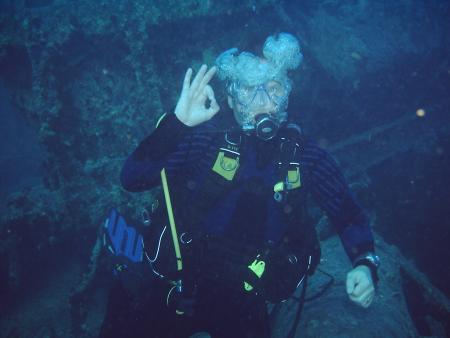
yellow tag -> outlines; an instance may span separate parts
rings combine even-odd
[[[264,261],[260,261],[257,259],[255,259],[252,264],[251,264],[247,267],[254,272],[257,276],[258,278],[262,278],[261,277],[264,272],[265,268],[265,263]],[[250,291],[254,288],[250,284],[244,281],[244,288],[246,291]]]
[[[239,158],[234,159],[229,157],[225,156],[224,152],[219,152],[218,156],[213,167],[213,171],[214,171],[229,181],[233,180],[234,176],[236,172],[239,167]]]
[[[296,170],[289,170],[287,176],[286,188],[289,190],[295,189],[301,187],[301,183],[300,174],[299,168],[297,166]],[[277,182],[274,186],[273,190],[275,191],[273,192],[280,192],[284,190],[285,184],[284,182]]]
[[[299,188],[301,185],[300,174],[299,168],[297,166],[296,170],[289,170],[288,172],[287,179],[288,185],[289,183],[288,189],[291,190],[297,188]]]
[[[253,288],[251,285],[246,282],[244,282],[244,289],[247,291],[251,291]]]
[[[278,192],[283,191],[284,187],[284,182],[279,182],[275,184],[274,187],[274,192]]]

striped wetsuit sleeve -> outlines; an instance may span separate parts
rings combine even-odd
[[[374,247],[373,236],[370,227],[369,220],[365,212],[356,201],[354,196],[350,190],[343,175],[334,159],[324,150],[309,141],[308,145],[305,149],[303,159],[309,169],[310,187],[311,192],[315,200],[326,213],[332,223],[335,227],[340,237],[347,254],[352,262],[360,255],[369,251],[374,252]]]
[[[152,133],[140,143],[136,150],[130,155],[126,161],[121,173],[121,181],[122,185],[126,190],[134,192],[144,191],[152,188],[160,183],[160,173],[163,167],[167,170],[168,175],[176,174],[179,169],[192,163],[194,163],[200,159],[204,150],[211,142],[209,133],[194,133],[194,128],[188,127],[181,123],[173,113],[166,116]]]

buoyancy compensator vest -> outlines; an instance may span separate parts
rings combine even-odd
[[[239,198],[255,201],[262,200],[269,194],[274,198],[287,228],[281,239],[278,243],[263,242],[258,224],[265,221],[263,212],[253,219],[252,228],[245,231],[253,231],[252,239],[261,238],[254,241],[241,241],[234,235],[217,236],[203,233],[201,226],[204,217],[210,209],[215,207],[222,198],[236,188],[241,158],[241,149],[242,135],[229,133],[218,137],[218,153],[208,173],[201,184],[193,184],[186,177],[171,184],[175,208],[175,215],[179,229],[178,233],[182,253],[185,258],[185,278],[209,280],[212,284],[218,283],[242,292],[257,294],[272,302],[277,302],[289,297],[301,283],[306,274],[312,274],[320,259],[320,246],[314,227],[308,216],[307,209],[307,197],[302,185],[300,158],[304,141],[299,127],[294,124],[286,124],[279,132],[279,140],[277,144],[279,181],[275,182],[269,192],[257,181],[238,182],[243,191]],[[151,247],[161,249],[161,238],[170,236],[161,232],[159,236],[153,234]],[[160,261],[174,267],[174,259],[165,258]],[[161,271],[170,275],[170,270],[160,264]],[[232,217],[238,218],[239,206]],[[239,232],[238,228],[230,234]],[[246,203],[239,203],[241,207]],[[195,199],[192,198],[195,190]]]

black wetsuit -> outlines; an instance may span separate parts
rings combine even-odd
[[[147,288],[138,300],[131,301],[118,284],[112,294],[108,313],[104,323],[101,336],[134,337],[183,337],[198,331],[208,331],[215,337],[270,337],[264,299],[251,295],[242,295],[216,285],[200,285],[196,300],[195,317],[178,316],[166,308],[167,288],[156,282]],[[157,129],[143,141],[127,160],[122,172],[121,181],[125,189],[136,192],[148,190],[160,184],[160,171],[164,166],[169,177],[200,187],[203,179],[211,170],[224,137],[215,132],[214,120],[194,128],[185,127],[173,114],[165,117]],[[231,232],[242,234],[240,239],[246,243],[255,244],[266,241],[276,243],[281,240],[287,226],[283,221],[271,190],[280,177],[275,164],[279,140],[262,141],[253,137],[243,136],[240,152],[241,156],[238,180],[242,182],[255,180],[269,191],[267,199],[254,205],[242,198],[244,184],[239,184],[216,203],[202,219],[202,232],[224,237]],[[367,216],[356,202],[335,162],[328,153],[308,139],[302,146],[300,161],[302,188],[305,192],[310,193],[335,226],[351,262],[362,253],[375,250]],[[195,201],[196,193],[194,188],[190,197]]]

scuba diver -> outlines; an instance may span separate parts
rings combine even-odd
[[[351,301],[365,308],[373,302],[379,259],[374,250],[374,242],[367,215],[356,201],[335,161],[313,141],[303,135],[300,127],[288,119],[287,107],[292,84],[287,72],[299,67],[303,57],[297,39],[287,32],[266,38],[262,57],[233,48],[222,53],[217,59],[214,67],[201,66],[195,77],[190,67],[185,74],[180,96],[174,112],[161,116],[155,129],[128,158],[122,170],[121,181],[124,188],[132,192],[142,192],[163,185],[150,210],[145,212],[144,226],[132,226],[113,208],[104,225],[104,242],[115,260],[114,269],[118,279],[111,292],[106,316],[99,337],[188,337],[197,332],[206,332],[212,337],[271,337],[266,303],[279,303],[289,298],[298,287],[306,288],[307,277],[313,274],[320,260],[320,247],[315,229],[308,214],[307,203],[311,195],[335,226],[353,268],[347,275],[346,290]],[[221,132],[215,115],[221,111],[210,82],[216,73],[226,84],[227,102],[239,127]]]

